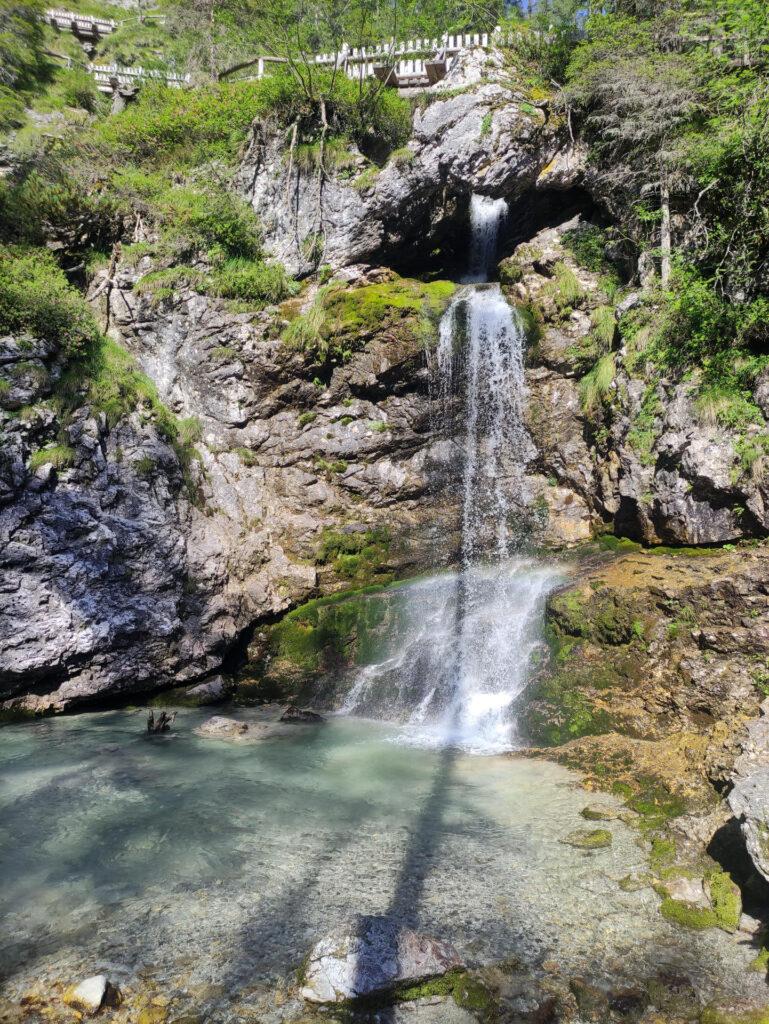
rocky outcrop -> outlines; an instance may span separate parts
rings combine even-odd
[[[306,274],[324,263],[336,268],[360,262],[415,266],[440,244],[447,244],[447,254],[462,252],[462,239],[467,236],[467,203],[471,191],[514,200],[535,187],[561,189],[573,186],[583,166],[578,154],[567,148],[565,132],[541,108],[533,106],[504,66],[501,55],[493,51],[488,55],[468,53],[445,92],[437,88],[426,93],[426,105],[415,110],[412,135],[407,147],[376,163],[354,150],[344,155],[337,170],[321,177],[317,166],[301,166],[287,157],[285,132],[273,132],[266,124],[257,125],[243,165],[240,186],[262,222],[267,249],[295,273]],[[481,57],[483,80],[478,65]]]
[[[769,640],[769,551],[763,547],[749,547],[732,552],[692,553],[629,553],[584,571],[577,581],[553,595],[548,601],[547,618],[553,661],[530,685],[521,712],[534,742],[560,744],[579,737],[615,733],[646,742],[658,742],[686,734],[692,739],[692,757],[704,775],[721,784],[728,780],[728,750],[733,761],[743,722],[757,714]],[[693,738],[704,736],[704,746]]]

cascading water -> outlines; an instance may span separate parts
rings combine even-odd
[[[431,391],[435,429],[449,486],[461,489],[460,565],[457,571],[406,585],[390,599],[405,603],[392,655],[360,672],[341,710],[354,714],[410,722],[409,740],[431,745],[448,743],[472,750],[492,752],[507,749],[516,742],[512,706],[525,684],[533,655],[540,643],[539,628],[544,598],[559,577],[558,569],[516,556],[524,536],[524,468],[535,452],[523,422],[522,405],[525,392],[523,361],[524,332],[519,316],[504,298],[498,285],[486,283],[496,256],[499,232],[508,211],[504,201],[473,195],[471,202],[472,238],[469,273],[441,323],[438,348],[430,361]]]

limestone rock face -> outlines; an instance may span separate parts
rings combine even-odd
[[[434,977],[463,966],[457,953],[450,945],[403,927],[388,918],[363,917],[337,930],[319,941],[311,951],[304,976],[301,994],[307,1001],[315,1003],[337,1003],[386,992],[400,985]]]
[[[239,185],[263,223],[268,250],[295,273],[307,273],[321,263],[339,267],[358,262],[396,263],[430,252],[451,227],[460,232],[470,192],[513,198],[534,187],[548,166],[553,170],[548,186],[557,189],[573,186],[583,166],[579,154],[566,152],[565,140],[541,110],[529,106],[504,75],[499,53],[466,53],[464,66],[454,70],[463,93],[446,96],[443,91],[457,87],[449,83],[429,91],[427,105],[415,112],[412,136],[405,150],[397,152],[381,169],[361,156],[351,156],[342,172],[333,173],[320,184],[317,170],[292,166],[290,179],[284,139],[257,125],[242,170]],[[461,241],[453,238],[452,245],[461,247]]]

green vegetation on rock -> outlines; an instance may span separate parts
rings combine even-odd
[[[345,363],[375,333],[386,331],[389,339],[424,346],[437,336],[437,324],[455,290],[455,285],[447,280],[428,283],[394,276],[389,281],[350,288],[332,282],[320,288],[308,309],[291,322],[283,336],[286,344],[306,351],[319,363]]]

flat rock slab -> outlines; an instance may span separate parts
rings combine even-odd
[[[305,973],[301,994],[304,999],[316,1003],[337,1003],[386,992],[397,986],[438,976],[463,965],[455,949],[449,944],[405,928],[386,918],[364,917],[342,926],[319,941],[311,951]]]
[[[214,716],[203,723],[194,730],[195,734],[203,738],[215,739],[243,743],[258,742],[272,737],[293,734],[293,729],[289,726],[271,722],[263,723],[249,723],[222,716]]]

